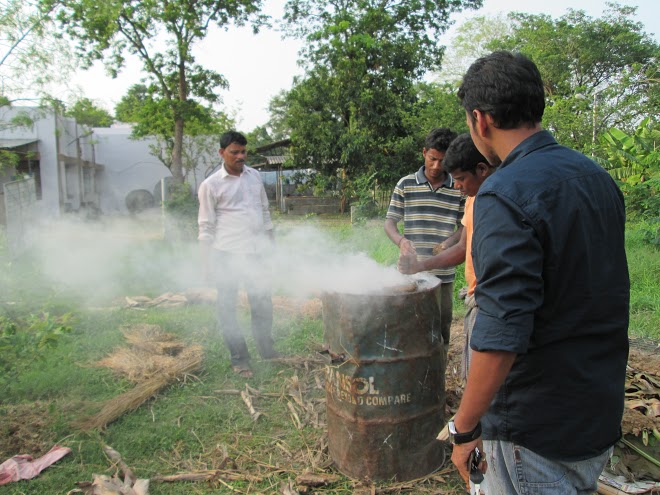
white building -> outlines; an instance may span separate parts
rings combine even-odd
[[[129,138],[131,130],[128,126],[113,128],[90,128],[77,124],[74,119],[61,116],[55,110],[30,107],[6,107],[0,108],[0,150],[10,151],[20,155],[19,163],[15,166],[0,167],[0,182],[4,187],[0,188],[0,223],[6,223],[7,214],[5,210],[7,191],[16,182],[31,176],[35,181],[36,201],[34,205],[39,216],[59,216],[63,213],[89,211],[107,213],[128,213],[127,198],[139,191],[143,200],[148,194],[154,202],[159,198],[159,185],[162,178],[171,176],[170,170],[150,154],[149,146],[154,140],[133,140]]]

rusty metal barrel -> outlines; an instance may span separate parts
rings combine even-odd
[[[322,295],[325,342],[332,360],[326,371],[326,393],[329,453],[339,471],[354,479],[405,481],[427,475],[441,466],[445,460],[444,444],[436,438],[444,424],[444,410],[445,402],[443,341],[440,330],[440,315],[433,287],[417,287],[412,292],[385,291],[374,294],[355,294],[327,293]]]

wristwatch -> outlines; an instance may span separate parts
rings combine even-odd
[[[450,420],[448,424],[449,437],[450,443],[454,445],[458,445],[470,442],[480,437],[482,433],[482,429],[480,421],[478,422],[474,429],[468,432],[460,433],[457,431],[453,420]]]

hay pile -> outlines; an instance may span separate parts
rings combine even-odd
[[[84,430],[101,429],[127,412],[134,410],[162,389],[173,382],[181,380],[201,368],[203,353],[201,346],[185,346],[172,335],[163,332],[158,325],[141,324],[122,328],[123,333],[131,347],[117,349],[110,355],[98,362],[98,366],[107,367],[124,376],[137,384],[133,389],[105,402],[99,413],[80,422],[78,426]]]

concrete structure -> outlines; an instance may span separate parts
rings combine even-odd
[[[129,126],[91,129],[77,124],[74,119],[60,116],[55,110],[32,107],[1,107],[0,112],[0,150],[10,151],[20,155],[18,166],[4,167],[0,172],[0,185],[28,177],[35,178],[36,206],[38,217],[59,216],[64,212],[128,213],[127,198],[136,197],[152,196],[154,205],[160,200],[160,180],[171,175],[170,170],[151,154],[150,145],[156,145],[155,139],[131,140],[130,136],[131,130]],[[0,187],[0,223],[6,224],[4,188]]]
[[[0,174],[1,184],[26,177],[34,177],[37,213],[41,215],[58,216],[64,212],[85,209],[97,210],[100,204],[99,181],[103,167],[96,162],[93,135],[90,129],[77,125],[73,119],[63,117],[51,109],[1,107],[0,112],[0,149],[17,153],[20,158],[16,166],[5,167]],[[4,192],[0,202],[3,207],[0,217],[0,221],[5,223]],[[17,125],[16,121],[22,121],[23,125]]]
[[[151,138],[141,139],[130,139],[131,130],[130,126],[125,125],[108,128],[93,128],[96,144],[97,161],[104,166],[102,180],[100,208],[103,213],[128,213],[127,199],[132,192],[134,196],[136,191],[148,191],[153,197],[154,203],[158,203],[160,199],[160,187],[161,179],[172,176],[170,170],[152,154],[150,147],[157,144],[156,140]]]

